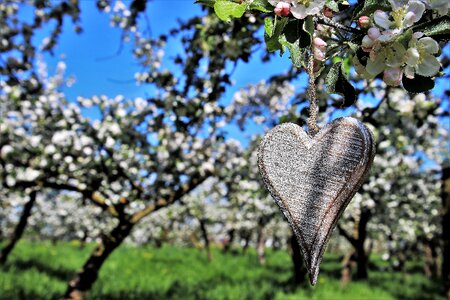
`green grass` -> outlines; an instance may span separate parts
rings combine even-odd
[[[318,283],[315,287],[294,288],[291,281],[292,270],[290,258],[286,252],[268,252],[267,262],[266,266],[259,266],[254,252],[243,255],[222,254],[218,249],[213,252],[214,259],[210,264],[207,260],[205,253],[195,249],[166,246],[160,249],[148,247],[135,248],[130,246],[122,246],[111,256],[102,269],[98,280],[89,294],[89,299],[256,299],[378,299],[440,299],[439,294],[440,284],[427,279],[417,270],[408,274],[381,272],[375,267],[371,271],[369,281],[353,282],[342,288],[339,281],[340,269],[339,257],[335,255],[327,255],[324,259]],[[55,245],[44,242],[34,243],[22,240],[12,254],[8,264],[0,270],[0,299],[56,299],[63,294],[67,282],[88,256],[93,246],[81,249],[74,243],[59,243]]]

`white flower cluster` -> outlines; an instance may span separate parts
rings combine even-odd
[[[428,77],[434,76],[439,72],[440,64],[436,56],[440,49],[438,43],[433,39],[429,37],[425,37],[422,32],[412,32],[410,28],[421,19],[426,7],[423,2],[416,0],[411,0],[406,3],[402,1],[390,0],[392,11],[389,12],[378,10],[373,14],[373,18],[375,26],[369,28],[362,41],[362,49],[369,54],[365,67],[355,55],[354,60],[355,67],[358,73],[363,74],[366,79],[375,78],[378,74],[383,73],[383,79],[389,86],[399,86],[404,75],[411,80],[417,75]]]
[[[274,12],[279,16],[287,17],[291,12],[293,16],[298,19],[303,19],[310,15],[316,15],[320,13],[323,9],[326,1],[324,0],[315,0],[317,1],[311,0],[269,0],[269,3],[275,6]]]

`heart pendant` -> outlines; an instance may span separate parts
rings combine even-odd
[[[354,118],[347,117],[336,119],[324,127],[312,138],[306,134],[302,127],[291,123],[285,123],[277,126],[265,135],[259,147],[258,156],[258,165],[265,185],[287,219],[295,234],[299,243],[312,285],[316,284],[320,265],[326,245],[336,224],[344,210],[361,185],[371,166],[375,152],[372,134],[366,126]]]

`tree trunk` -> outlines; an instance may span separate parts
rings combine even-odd
[[[303,261],[299,244],[294,234],[293,233],[289,239],[289,244],[291,248],[291,254],[293,265],[294,283],[296,286],[299,285],[304,285],[307,281],[306,279],[307,271]]]
[[[363,208],[361,212],[360,219],[358,225],[358,234],[356,252],[357,271],[356,278],[359,279],[368,279],[368,256],[365,250],[364,246],[367,235],[367,224],[371,216],[371,213],[369,209],[365,209]]]
[[[244,244],[242,249],[242,253],[245,254],[247,253],[248,248],[250,244],[252,233],[250,232],[246,232],[248,233],[244,234]]]
[[[357,266],[356,279],[368,279],[368,262],[369,258],[364,246],[367,236],[367,224],[370,219],[371,215],[371,211],[366,208],[362,208],[359,218],[355,221],[354,226],[354,230],[352,235],[348,234],[343,228],[338,225],[338,229],[340,234],[344,237],[351,243],[354,248],[355,252],[355,259]]]
[[[8,242],[5,246],[0,252],[0,265],[5,264],[9,255],[15,246],[22,236],[28,221],[28,219],[31,214],[32,209],[35,203],[37,192],[34,190],[32,190],[29,196],[29,200],[25,205],[22,212],[19,222],[16,227],[11,237]]]
[[[425,240],[424,243],[424,272],[427,277],[431,279],[435,279],[439,277],[438,255],[437,250],[437,246],[434,240]]]
[[[225,253],[229,252],[230,249],[232,245],[235,235],[235,229],[233,228],[228,231],[228,239],[225,244],[222,251]]]
[[[262,265],[264,265],[266,261],[265,252],[265,241],[264,230],[264,226],[263,224],[259,224],[258,226],[257,239],[257,251],[259,263]]]
[[[442,175],[442,189],[441,194],[443,210],[442,224],[443,228],[442,238],[443,242],[443,255],[442,272],[442,276],[444,284],[445,292],[445,296],[450,300],[450,166],[443,168]]]
[[[342,286],[346,286],[349,282],[351,282],[353,270],[355,268],[356,264],[356,253],[357,252],[353,251],[344,256],[342,263],[341,280],[341,284]]]
[[[200,227],[202,235],[202,237],[204,241],[204,245],[207,252],[207,257],[209,262],[211,262],[213,258],[212,259],[212,254],[211,252],[209,238],[206,226],[206,220],[201,218],[199,218]]]
[[[109,235],[103,235],[95,250],[93,251],[83,267],[69,283],[64,296],[65,299],[74,299],[81,300],[85,298],[85,293],[90,289],[97,279],[99,271],[105,261],[109,256],[123,241],[129,234],[133,227],[132,223],[125,221],[121,221],[112,231]]]

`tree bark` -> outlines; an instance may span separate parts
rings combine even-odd
[[[306,279],[307,271],[305,266],[303,260],[299,244],[294,234],[293,233],[289,239],[289,244],[291,248],[291,254],[293,265],[293,273],[294,275],[293,280],[295,285],[304,285],[307,281]]]
[[[349,282],[351,282],[353,270],[356,265],[356,256],[355,251],[352,251],[344,256],[342,263],[341,280],[341,284],[342,286],[346,286]]]
[[[437,250],[437,246],[434,240],[430,240],[426,239],[424,242],[424,272],[427,277],[431,279],[434,279],[439,277],[438,255]]]
[[[22,236],[28,222],[28,219],[31,214],[31,212],[36,200],[37,191],[33,189],[30,193],[28,202],[25,205],[22,212],[19,222],[16,227],[11,237],[5,246],[0,252],[0,265],[5,264],[9,255],[15,246]]]
[[[209,262],[211,262],[213,258],[212,255],[210,247],[209,237],[206,226],[206,220],[202,218],[199,218],[200,227],[202,235],[202,237],[204,241],[204,245],[207,252],[207,257]]]
[[[442,175],[442,187],[441,194],[443,210],[442,224],[443,228],[442,234],[443,246],[442,276],[444,284],[445,296],[450,300],[450,166],[443,168]]]
[[[369,259],[368,254],[364,247],[367,236],[367,223],[369,222],[371,215],[370,209],[362,208],[359,218],[355,221],[353,234],[349,235],[343,228],[338,225],[338,229],[340,234],[349,241],[354,248],[355,252],[355,259],[357,266],[356,279],[368,279],[368,261]]]
[[[222,250],[223,252],[224,253],[228,253],[231,248],[235,235],[235,229],[233,228],[228,231],[228,239]]]
[[[264,265],[266,261],[265,252],[265,243],[264,226],[261,222],[258,226],[257,237],[257,248],[258,260],[261,265]]]
[[[364,246],[367,235],[367,224],[371,216],[371,213],[369,209],[365,209],[363,208],[361,212],[360,219],[358,225],[358,234],[356,252],[357,271],[356,278],[359,279],[368,279],[368,256],[365,250]]]
[[[243,237],[244,241],[244,244],[242,249],[242,253],[245,254],[246,254],[250,244],[252,234],[250,230],[249,232],[245,233]]]
[[[85,294],[92,286],[98,277],[98,273],[104,262],[109,256],[123,241],[129,234],[133,227],[133,223],[121,220],[109,235],[102,236],[101,240],[86,262],[83,267],[69,283],[64,296],[65,299],[72,299],[81,300],[85,298]]]

